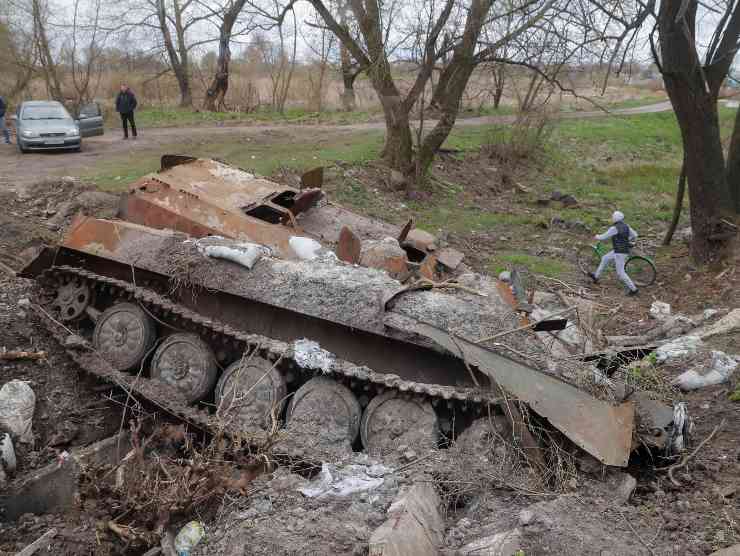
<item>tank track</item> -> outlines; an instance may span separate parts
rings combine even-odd
[[[138,303],[156,320],[169,326],[196,333],[208,340],[218,339],[234,343],[245,352],[253,352],[274,363],[279,360],[295,371],[309,377],[321,374],[332,376],[341,382],[351,382],[353,392],[360,387],[366,390],[376,389],[381,391],[392,389],[404,394],[426,398],[435,406],[441,403],[455,406],[467,411],[481,412],[490,404],[497,405],[502,400],[492,392],[475,389],[422,383],[404,380],[396,375],[380,373],[338,358],[333,359],[329,369],[307,369],[301,367],[294,361],[292,344],[258,335],[246,333],[190,310],[153,291],[122,280],[99,275],[83,269],[67,266],[56,266],[45,270],[39,281],[43,284],[53,284],[65,277],[74,277],[84,280],[97,295]],[[134,374],[114,370],[99,354],[89,347],[67,347],[66,340],[73,332],[54,320],[46,308],[35,308],[45,327],[64,348],[66,352],[82,369],[107,382],[128,391],[135,399],[139,396],[172,416],[206,432],[214,433],[223,429],[223,425],[204,407],[188,405],[177,389],[157,381],[139,378]],[[226,429],[226,433],[235,434],[240,431]]]

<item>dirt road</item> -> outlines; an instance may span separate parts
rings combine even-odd
[[[20,154],[15,146],[0,145],[0,188],[9,189],[42,180],[52,175],[58,176],[67,175],[77,176],[92,172],[104,156],[150,152],[165,145],[176,145],[192,139],[222,137],[231,135],[254,136],[276,131],[288,132],[292,134],[305,134],[307,142],[318,134],[326,134],[383,130],[384,122],[370,122],[349,125],[275,124],[263,125],[255,124],[215,125],[145,129],[137,140],[123,141],[117,129],[108,129],[106,135],[85,140],[82,153],[52,152]],[[669,111],[671,107],[669,101],[638,107],[611,111],[565,112],[559,115],[562,119],[614,117]],[[459,119],[456,125],[466,127],[513,123],[515,116],[487,116]],[[427,128],[431,128],[436,122],[432,120],[426,122]]]

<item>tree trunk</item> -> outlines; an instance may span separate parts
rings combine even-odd
[[[462,98],[475,65],[474,55],[480,33],[494,0],[473,0],[471,5],[461,43],[454,49],[451,61],[444,68],[434,92],[436,107],[440,109],[441,115],[438,122],[421,144],[415,166],[417,180],[422,179],[426,174],[437,152],[449,135],[454,126]]]
[[[32,0],[32,10],[34,30],[34,36],[39,53],[39,57],[43,75],[49,96],[53,99],[59,102],[64,102],[64,98],[56,66],[54,62],[47,34],[42,7],[39,0]]]
[[[740,215],[740,109],[737,111],[731,140],[728,152],[727,169],[727,183],[733,203],[734,211]]]
[[[498,109],[503,95],[506,77],[504,64],[495,64],[492,73],[494,88],[494,95],[493,97],[494,109]]]
[[[696,3],[691,2],[682,20],[675,21],[682,4],[681,0],[667,0],[661,3],[658,21],[663,62],[662,66],[664,82],[681,130],[685,156],[686,174],[689,189],[692,236],[690,251],[692,259],[699,264],[710,263],[728,255],[731,238],[721,220],[728,217],[733,213],[726,176],[725,163],[721,140],[717,104],[717,94],[707,82],[691,37],[688,30],[695,29]]]
[[[219,53],[215,73],[211,83],[206,91],[203,108],[208,111],[216,111],[224,106],[225,97],[228,91],[229,83],[229,65],[231,57],[230,48],[231,30],[226,31],[222,25],[220,34],[219,45]]]
[[[686,176],[686,171],[685,154],[684,157],[684,161],[682,164],[680,175],[677,186],[677,191],[676,198],[672,220],[668,230],[667,231],[663,241],[663,245],[666,246],[670,245],[671,241],[679,222],[682,209],[685,192]]]
[[[344,46],[340,44],[340,52],[341,68],[344,90],[341,98],[344,111],[349,112],[356,110],[356,97],[354,89],[354,84],[357,74],[353,69],[352,62],[348,49]]]
[[[390,167],[399,171],[410,178],[414,175],[413,152],[413,138],[411,130],[409,113],[401,101],[400,96],[388,96],[381,99],[386,125],[386,134],[384,147],[381,156]]]
[[[189,74],[189,68],[188,51],[185,42],[185,33],[182,23],[182,15],[180,7],[176,1],[174,5],[175,27],[176,28],[178,43],[178,48],[176,49],[169,29],[168,18],[166,11],[165,0],[158,0],[157,12],[159,24],[169,61],[178,83],[181,98],[180,107],[192,107],[192,95]]]
[[[223,107],[225,103],[225,98],[228,91],[229,83],[229,68],[231,57],[230,44],[232,35],[233,27],[247,0],[238,0],[225,12],[219,32],[219,51],[215,75],[209,87],[206,92],[206,96],[204,102],[204,109],[210,111],[215,111]]]

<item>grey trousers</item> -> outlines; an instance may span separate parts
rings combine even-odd
[[[617,274],[619,278],[627,287],[630,291],[634,291],[637,289],[625,270],[625,264],[629,255],[627,254],[616,253],[612,250],[603,256],[598,268],[594,274],[597,279],[603,272],[611,262],[615,263]]]

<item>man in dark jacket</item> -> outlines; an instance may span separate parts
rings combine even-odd
[[[7,106],[4,98],[0,95],[0,130],[3,133],[6,145],[11,143],[9,131],[6,125],[5,120],[5,115]]]
[[[137,101],[135,95],[125,83],[121,85],[121,89],[116,98],[116,111],[120,114],[122,122],[124,134],[124,139],[128,139],[128,123],[130,123],[133,137],[135,140],[137,136],[137,131],[134,119],[134,112],[137,106]]]

